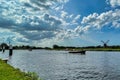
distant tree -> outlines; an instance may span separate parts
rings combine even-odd
[[[30,49],[32,47],[28,45],[24,47],[26,48],[24,49]]]
[[[48,47],[43,48],[49,50],[52,48]]]
[[[13,46],[13,49],[18,49],[20,47],[18,46]]]
[[[59,46],[55,44],[56,45],[53,45],[54,50],[55,49],[59,48]]]
[[[8,48],[10,47],[5,43],[1,43],[0,47],[1,45],[2,49],[3,47]]]
[[[97,48],[101,48],[103,46],[99,45],[97,46],[95,47]]]

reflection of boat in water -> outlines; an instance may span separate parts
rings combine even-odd
[[[80,54],[84,54],[85,56],[86,51],[71,51],[68,53]]]
[[[29,51],[32,51],[32,48],[29,48]]]

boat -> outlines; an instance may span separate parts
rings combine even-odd
[[[68,53],[76,53],[76,54],[80,53],[81,54],[85,54],[87,52],[85,51],[71,51]]]
[[[30,51],[32,51],[32,48],[27,49]]]
[[[8,59],[4,59],[1,61],[4,61],[6,64],[8,61]]]

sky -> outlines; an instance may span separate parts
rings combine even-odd
[[[11,44],[16,45],[28,45],[32,46],[51,47],[55,44],[62,46],[81,46],[79,47],[86,46],[93,46],[102,45],[102,44],[101,40],[105,41],[110,40],[108,44],[109,45],[120,45],[119,36],[120,38],[120,0],[1,0],[0,3],[0,43],[4,42],[7,43],[11,42]]]

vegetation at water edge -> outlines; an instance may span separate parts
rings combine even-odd
[[[0,80],[42,80],[40,79],[39,79],[38,75],[35,74],[37,73],[31,72],[26,72],[28,73],[22,72],[18,69],[14,69],[13,67],[8,64],[7,65],[4,61],[0,60]]]

